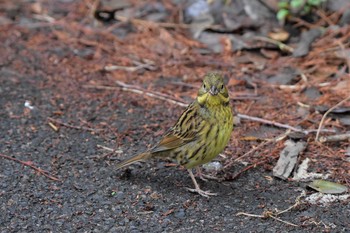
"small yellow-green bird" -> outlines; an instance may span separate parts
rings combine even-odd
[[[230,138],[233,127],[233,117],[231,108],[229,102],[230,98],[222,76],[217,73],[208,73],[204,78],[203,83],[198,92],[196,100],[190,104],[180,117],[174,126],[170,128],[168,132],[163,137],[158,144],[149,150],[143,153],[137,155],[118,164],[117,169],[127,166],[138,161],[144,161],[153,158],[170,158],[174,159],[181,165],[187,169],[196,188],[187,190],[194,192],[206,197],[209,195],[216,195],[216,193],[201,190],[192,172],[192,168],[208,162],[215,158],[226,146]]]

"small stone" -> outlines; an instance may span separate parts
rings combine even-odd
[[[178,218],[184,218],[185,216],[185,210],[183,209],[179,209],[179,211],[175,213],[175,217]]]

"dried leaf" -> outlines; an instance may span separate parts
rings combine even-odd
[[[275,32],[271,32],[269,33],[269,37],[274,40],[282,42],[286,41],[289,37],[290,36],[288,32],[284,31],[280,30],[282,31]]]
[[[328,181],[322,180],[315,180],[307,186],[319,192],[327,194],[340,194],[348,191],[348,189],[346,186],[336,183]]]
[[[193,36],[193,38],[198,39],[202,32],[212,25],[213,25],[214,21],[214,17],[209,14],[204,14],[202,15],[197,17],[196,20],[197,21],[193,21],[190,26],[190,30]]]
[[[312,29],[308,31],[302,33],[300,41],[296,49],[294,50],[293,55],[295,57],[302,57],[308,54],[312,43],[323,34],[323,31],[319,29]]]

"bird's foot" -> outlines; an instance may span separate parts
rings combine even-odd
[[[201,189],[198,187],[197,187],[193,189],[191,188],[185,188],[189,191],[193,193],[197,193],[202,196],[205,197],[209,198],[211,196],[215,196],[219,195],[217,193],[213,193],[208,190],[209,191],[205,191]]]
[[[191,170],[192,169],[188,169],[189,174],[193,182],[195,187],[194,189],[189,188],[185,188],[189,191],[195,193],[197,193],[202,196],[209,198],[209,196],[215,196],[218,194],[216,193],[212,193],[209,191],[205,191],[201,189],[200,188]]]

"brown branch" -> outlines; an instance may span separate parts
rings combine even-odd
[[[335,23],[331,21],[331,19],[327,16],[323,10],[316,10],[316,14],[323,20],[329,25],[327,26],[331,26],[336,24]]]
[[[314,25],[313,24],[306,22],[308,21],[303,20],[300,18],[291,16],[290,18],[289,16],[289,20],[293,22],[294,22],[298,23],[295,25],[296,27],[300,26],[304,26],[308,28],[309,29],[317,28],[320,26]]]
[[[139,87],[133,85],[129,85],[120,81],[116,81],[116,84],[120,87],[116,87],[97,85],[84,85],[85,88],[92,88],[109,90],[113,90],[120,89],[124,91],[127,91],[135,93],[142,95],[146,95],[154,98],[164,100],[173,104],[175,104],[184,107],[188,106],[188,104],[187,104],[182,101],[175,100],[173,97],[168,95],[157,92],[151,92],[143,89]]]
[[[320,137],[319,141],[322,143],[325,142],[334,142],[341,141],[350,140],[350,133],[347,133],[345,134],[332,135],[330,136]]]
[[[174,100],[173,97],[168,95],[157,92],[150,92],[141,88],[131,85],[126,84],[120,81],[116,81],[116,84],[122,87],[122,90],[129,91],[133,92],[147,95],[152,97],[170,102],[178,105],[183,107],[187,107],[188,104],[187,104],[182,101]]]
[[[303,133],[307,135],[308,134],[313,132],[317,132],[317,130],[316,129],[306,130],[298,128],[285,124],[280,123],[273,121],[268,120],[261,118],[250,116],[242,114],[237,114],[238,117],[244,119],[249,120],[266,124],[276,126],[276,127],[288,129],[294,131]],[[334,132],[334,130],[321,130],[324,132]]]
[[[315,139],[316,143],[317,142],[319,138],[319,134],[321,130],[323,124],[327,115],[336,108],[338,107],[350,99],[350,94],[349,96],[341,101],[337,104],[330,108],[323,116],[319,125]]]
[[[2,157],[6,159],[14,161],[23,165],[31,168],[50,179],[55,181],[59,181],[61,180],[57,178],[48,174],[50,173],[33,165],[28,161],[28,162],[23,161],[6,155],[2,154],[0,154],[0,157]]]
[[[235,175],[231,177],[230,176],[228,180],[233,180],[237,178],[239,176],[244,172],[246,172],[246,171],[256,167],[261,164],[265,163],[267,160],[267,158],[264,159],[258,162],[244,168],[235,174]]]

